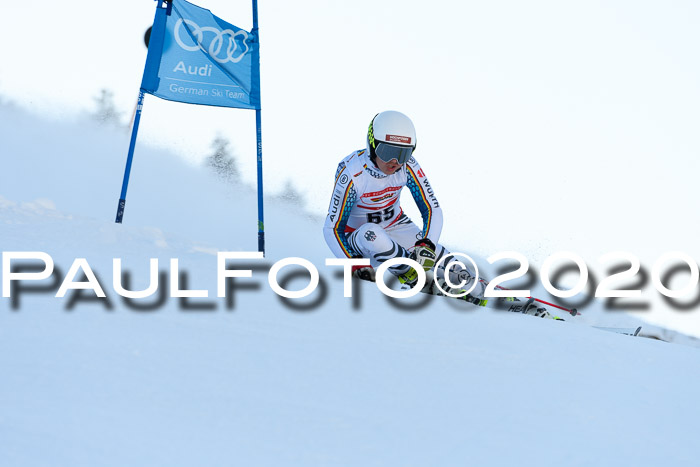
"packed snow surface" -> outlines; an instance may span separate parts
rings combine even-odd
[[[199,168],[186,165],[173,156],[138,145],[123,225],[113,224],[125,155],[126,135],[85,123],[45,122],[12,109],[1,108],[2,171],[0,175],[0,240],[3,251],[39,251],[49,253],[57,266],[52,277],[13,289],[13,297],[0,299],[0,465],[14,466],[369,465],[697,465],[696,443],[700,381],[700,354],[692,339],[666,333],[669,342],[605,332],[591,326],[638,326],[637,318],[590,304],[582,316],[559,322],[475,307],[443,298],[417,297],[393,304],[371,283],[355,283],[352,298],[344,298],[340,269],[324,266],[329,254],[321,236],[321,221],[286,201],[269,199],[266,205],[267,257],[263,260],[230,261],[229,268],[252,269],[252,278],[236,278],[227,298],[217,298],[217,251],[256,251],[256,199],[252,187],[226,187]],[[283,300],[270,289],[266,275],[271,264],[287,257],[305,257],[320,270],[322,287],[305,299]],[[149,258],[159,259],[159,292],[147,299],[127,301],[114,292],[112,260],[119,257],[135,291],[149,285]],[[92,290],[69,290],[64,299],[53,296],[76,258],[85,258],[108,297],[98,300]],[[170,258],[179,259],[179,289],[208,290],[208,298],[170,298]],[[285,287],[296,291],[308,284],[308,274],[287,275]]]

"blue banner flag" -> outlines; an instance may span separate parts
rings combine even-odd
[[[157,0],[156,14],[148,43],[148,54],[134,117],[131,137],[115,222],[122,223],[125,208],[127,192],[145,93],[168,100],[186,103],[255,110],[256,119],[258,211],[258,251],[265,253],[263,198],[262,149],[260,87],[259,39],[257,0],[252,0],[253,14],[253,29],[249,32],[232,25],[213,15],[210,11],[182,0]]]
[[[260,109],[259,63],[259,45],[256,28],[248,32],[222,20],[207,10],[182,0],[171,0],[166,8],[157,8],[141,87],[143,91],[167,100],[195,104],[251,109]]]

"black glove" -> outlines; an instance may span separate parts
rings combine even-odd
[[[370,281],[375,281],[375,270],[369,265],[364,266],[352,266],[351,270],[353,275],[351,276]],[[362,256],[356,255],[352,258],[363,258]]]
[[[436,246],[435,245],[431,240],[426,237],[427,238],[422,238],[416,241],[415,246],[426,246],[430,248],[430,249],[434,251],[436,250]]]

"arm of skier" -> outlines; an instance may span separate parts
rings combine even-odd
[[[350,213],[356,201],[356,192],[352,180],[345,165],[341,163],[336,174],[335,184],[323,230],[326,242],[335,256],[339,258],[349,258],[359,255],[351,247],[346,239],[345,230]]]
[[[423,170],[415,159],[413,158],[406,164],[408,178],[407,185],[417,205],[423,220],[423,237],[427,238],[437,245],[441,233],[443,222],[443,216],[442,211],[432,188]]]

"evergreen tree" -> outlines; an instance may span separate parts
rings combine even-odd
[[[96,106],[96,110],[93,115],[100,124],[112,124],[116,126],[120,126],[121,112],[118,111],[114,103],[114,94],[110,91],[106,89],[101,89],[99,97],[94,98]]]
[[[305,204],[305,200],[303,194],[298,191],[294,186],[288,179],[282,192],[280,193],[279,198],[286,201],[299,206],[303,206]]]
[[[212,144],[213,154],[207,157],[206,161],[206,165],[213,169],[213,170],[222,181],[229,182],[234,182],[238,180],[240,175],[235,159],[229,152],[229,141],[220,135],[217,135]]]

